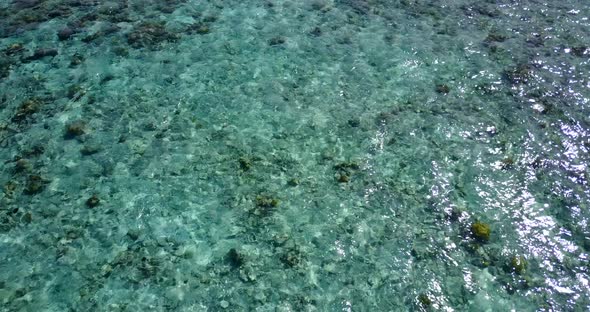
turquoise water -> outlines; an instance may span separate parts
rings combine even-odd
[[[590,147],[590,4],[586,1],[472,1],[380,0],[156,1],[0,0],[0,186],[0,311],[590,311],[589,151]]]

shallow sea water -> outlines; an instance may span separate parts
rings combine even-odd
[[[586,1],[451,1],[385,0],[149,1],[1,0],[0,5],[0,209],[0,311],[589,311],[589,207],[590,4]]]

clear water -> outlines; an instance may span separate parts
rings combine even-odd
[[[3,188],[0,206],[0,311],[589,311],[589,193],[590,5],[587,1],[479,1],[373,0],[163,1],[1,0],[0,5],[0,181]]]

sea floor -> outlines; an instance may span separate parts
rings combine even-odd
[[[0,261],[0,311],[590,311],[590,191],[588,187],[590,155],[590,5],[586,0],[572,1],[361,0],[165,1],[0,0]]]

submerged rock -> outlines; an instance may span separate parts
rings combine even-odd
[[[161,43],[166,42],[171,42],[177,40],[179,36],[168,31],[165,27],[164,23],[160,22],[142,22],[134,27],[131,32],[127,36],[127,41],[131,47],[136,48],[157,48]]]
[[[491,227],[486,223],[479,221],[475,221],[471,226],[471,232],[474,238],[482,242],[486,242],[489,241],[491,232]]]
[[[40,193],[44,190],[45,186],[45,185],[49,182],[41,177],[42,176],[36,175],[30,175],[28,179],[24,190],[24,194],[30,195],[34,195]]]
[[[58,55],[58,53],[57,49],[51,48],[42,48],[35,50],[35,52],[30,56],[23,59],[23,62],[28,62],[38,60],[47,57],[53,57]]]
[[[277,198],[273,198],[268,196],[262,195],[258,195],[256,198],[256,205],[257,207],[266,208],[273,208],[278,206],[280,202]]]
[[[274,46],[284,44],[286,42],[286,38],[282,36],[278,36],[271,38],[268,42],[270,46]]]
[[[503,76],[506,80],[512,84],[525,84],[529,82],[533,77],[533,67],[528,64],[520,64],[515,67],[508,69],[503,72]]]
[[[86,206],[90,208],[93,208],[98,206],[99,204],[100,206],[100,200],[98,196],[98,195],[95,194],[86,200]]]
[[[444,94],[448,94],[450,91],[450,89],[448,85],[444,84],[437,84],[435,89],[437,93]]]
[[[571,50],[572,55],[576,56],[577,57],[583,57],[586,55],[590,54],[590,49],[586,46],[574,46],[576,47],[572,47]]]
[[[243,255],[236,250],[235,248],[231,248],[226,255],[227,260],[232,266],[236,268],[240,267],[244,264],[245,260]]]
[[[15,122],[21,122],[27,119],[27,118],[40,110],[42,103],[41,99],[35,98],[31,98],[23,101],[17,110],[16,114],[13,116],[12,121]]]
[[[522,274],[525,273],[528,264],[525,257],[520,255],[518,256],[513,256],[510,261],[510,270],[518,274]]]
[[[66,27],[58,31],[57,35],[59,40],[62,41],[68,40],[74,34],[74,30],[68,27]]]
[[[86,123],[83,121],[78,120],[71,123],[67,125],[65,131],[64,138],[69,139],[71,139],[82,135],[86,133]]]

